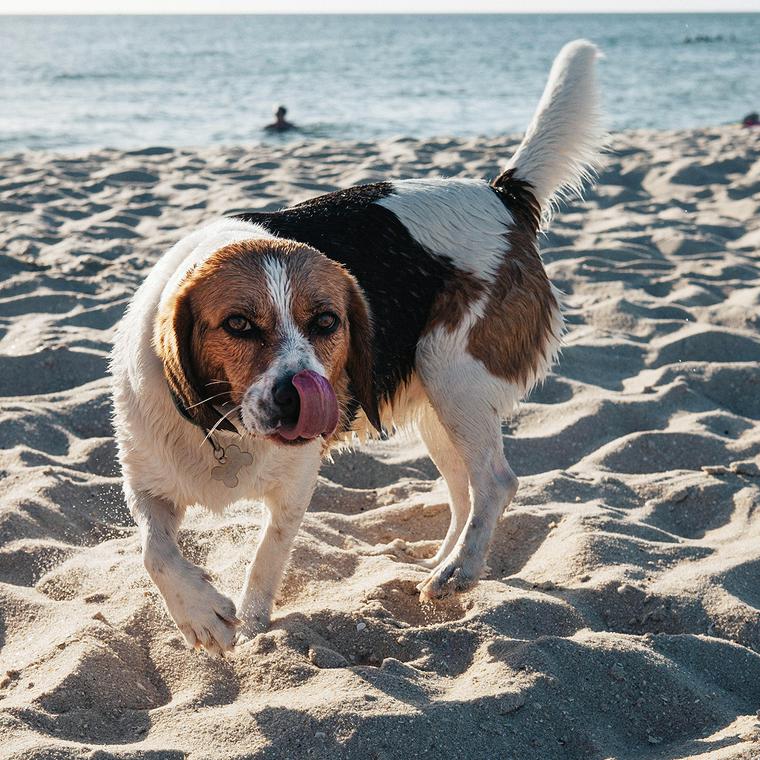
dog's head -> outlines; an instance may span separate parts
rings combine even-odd
[[[343,416],[354,397],[374,426],[380,429],[379,414],[373,379],[372,330],[367,304],[355,279],[343,267],[309,246],[285,240],[264,239],[235,243],[220,249],[188,274],[172,298],[165,303],[157,317],[154,344],[164,366],[164,373],[174,398],[194,422],[210,430],[227,411],[239,407],[239,417],[247,433],[296,442],[333,432],[337,404]]]

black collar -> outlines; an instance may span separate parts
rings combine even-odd
[[[188,410],[174,391],[169,386],[169,392],[175,407],[182,417],[192,424],[200,428],[205,434],[205,438],[214,451],[214,456],[217,461],[224,462],[225,450],[218,442],[209,429],[202,425],[190,414]],[[240,434],[237,428],[230,422],[226,420],[218,427]]]
[[[189,422],[199,427],[208,433],[208,429],[200,423],[196,419],[185,406],[182,401],[172,389],[167,384],[172,400],[178,412]],[[227,419],[224,419],[216,429],[223,430],[239,434],[239,432],[235,425]]]
[[[189,412],[179,397],[175,393],[169,386],[170,395],[177,410],[186,420],[197,426],[202,427]]]

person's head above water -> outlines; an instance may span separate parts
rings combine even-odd
[[[266,130],[271,131],[282,131],[290,129],[294,127],[294,125],[286,120],[287,108],[281,104],[275,111],[275,121],[265,127]]]

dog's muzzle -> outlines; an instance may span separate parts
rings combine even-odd
[[[339,417],[338,402],[331,384],[325,377],[311,370],[302,370],[291,377],[283,379],[277,383],[273,391],[273,401],[279,417],[279,425],[275,433],[289,442],[301,439],[313,439],[321,435],[328,437],[333,434],[338,425]]]

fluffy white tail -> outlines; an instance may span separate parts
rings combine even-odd
[[[516,178],[529,182],[545,216],[549,216],[556,201],[572,191],[581,192],[583,183],[595,175],[604,138],[604,131],[601,127],[595,71],[595,61],[599,54],[597,47],[585,40],[576,40],[565,45],[555,59],[544,91],[533,118],[518,149],[507,165],[506,170],[513,169]]]

